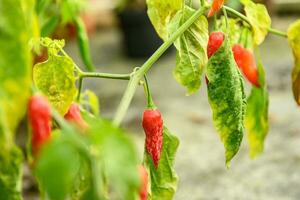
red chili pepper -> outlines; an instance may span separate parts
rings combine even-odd
[[[80,108],[78,104],[76,103],[72,103],[67,113],[65,114],[64,118],[68,121],[75,123],[80,129],[85,130],[88,128],[88,125],[82,117],[80,112]]]
[[[44,96],[39,95],[35,95],[30,98],[28,107],[29,121],[30,124],[32,129],[32,137],[31,142],[33,154],[35,157],[40,151],[40,150],[44,144],[46,142],[50,139],[51,133],[51,112],[50,105],[48,101]]]
[[[239,44],[235,44],[232,48],[232,49],[236,63],[245,76],[249,81],[251,83],[255,86],[258,87],[260,87],[258,79],[258,75],[257,68],[255,60],[253,53],[248,50],[240,45]]]
[[[163,122],[161,114],[159,110],[157,109],[147,109],[144,111],[142,124],[146,135],[146,139],[145,143],[147,152],[149,153],[151,157],[156,168],[157,168],[160,158],[163,144]]]
[[[140,166],[139,167],[139,171],[141,182],[141,186],[139,192],[140,200],[147,200],[148,194],[147,190],[148,184],[148,175],[146,170],[144,166],[142,165]]]
[[[224,3],[224,0],[213,0],[212,5],[208,13],[208,17],[211,17],[212,16],[221,9]]]
[[[219,49],[222,44],[224,40],[225,36],[223,32],[212,32],[209,37],[207,49],[208,58],[209,58]]]

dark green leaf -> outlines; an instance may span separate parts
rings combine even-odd
[[[181,9],[183,5],[183,1],[181,0],[147,0],[148,15],[154,27],[159,35],[162,39],[166,40],[169,36],[167,29],[167,26],[170,22],[173,16]]]
[[[213,120],[216,128],[220,135],[221,139],[224,144],[225,149],[226,165],[228,166],[231,160],[238,151],[243,137],[244,127],[243,127],[246,103],[243,80],[234,60],[229,40],[228,40],[227,35],[222,45],[216,53],[209,59],[207,67],[207,77],[209,81],[208,86],[208,94],[209,100],[213,113]]]
[[[150,180],[150,191],[148,191],[149,196],[147,200],[158,200],[162,199],[165,200],[172,200],[177,189],[178,177],[175,171],[174,166],[174,161],[176,152],[179,145],[179,141],[177,137],[171,134],[168,129],[164,126],[163,141],[163,147],[160,160],[157,169],[155,167],[153,163],[151,158],[148,153],[144,153],[144,164],[147,169],[149,175],[148,176]]]
[[[205,66],[207,62],[207,56],[206,52],[208,40],[208,23],[206,17],[202,16],[177,39],[174,44],[177,50],[176,67],[173,73],[176,80],[180,83],[187,88],[189,94],[196,92],[199,88],[201,84],[201,76],[203,72]],[[169,31],[170,33],[174,32],[187,20],[194,14],[195,10],[192,9],[186,6],[183,12],[178,12],[174,18],[169,26]]]
[[[294,66],[292,74],[292,81],[294,98],[298,105],[300,105],[300,36],[299,38],[300,32],[300,20],[297,20],[297,21],[290,25],[288,31],[288,38],[289,44],[293,52],[294,60]]]
[[[248,141],[250,148],[250,157],[253,158],[263,152],[264,146],[264,141],[269,129],[268,118],[268,111],[269,99],[268,95],[267,86],[265,82],[265,74],[264,69],[261,62],[259,63],[258,68],[260,88],[253,86],[251,92],[250,96],[248,97],[247,104],[247,110],[246,115],[245,124],[248,134]]]

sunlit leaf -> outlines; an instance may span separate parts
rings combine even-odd
[[[201,76],[203,72],[205,66],[207,62],[207,56],[206,52],[208,40],[208,23],[206,17],[202,16],[177,39],[174,44],[177,50],[176,67],[173,72],[175,79],[180,83],[187,88],[189,94],[196,92],[199,88],[201,84]],[[174,32],[188,19],[194,14],[195,10],[192,9],[186,6],[183,12],[178,12],[176,16],[173,19],[169,27],[169,31],[170,33]]]
[[[182,0],[147,0],[148,14],[151,21],[154,27],[161,38],[165,40],[167,39],[169,35],[168,36],[167,26],[170,22],[173,16],[182,8],[183,2]]]
[[[254,46],[261,44],[264,40],[266,36],[271,25],[271,19],[266,8],[263,4],[256,4],[250,0],[241,0],[242,4],[246,7],[245,8],[246,15],[251,24],[253,31]]]
[[[294,98],[298,105],[300,105],[300,36],[300,20],[299,20],[290,25],[290,26],[288,30],[288,38],[289,44],[292,49],[294,57],[294,66],[292,74],[292,81]]]
[[[85,91],[81,96],[81,104],[85,105],[84,106],[89,108],[90,112],[96,116],[99,116],[100,110],[100,104],[97,96],[93,91],[89,90],[85,90]]]
[[[149,195],[148,200],[157,200],[161,199],[168,200],[172,200],[177,189],[178,177],[175,171],[174,166],[175,155],[179,145],[179,141],[177,137],[171,134],[168,129],[164,126],[163,139],[163,146],[160,160],[157,168],[155,168],[151,158],[148,153],[144,153],[144,164],[147,169],[150,179],[150,187],[148,190]]]
[[[258,68],[259,79],[260,87],[258,88],[254,86],[252,88],[251,93],[247,101],[247,109],[246,113],[245,126],[247,130],[248,134],[248,140],[250,151],[250,157],[253,158],[262,153],[264,148],[264,141],[269,129],[268,118],[268,112],[269,100],[266,82],[265,79],[265,74],[264,69],[262,63],[259,63]]]
[[[0,199],[21,200],[22,153],[14,144],[14,134],[20,121],[24,116],[27,105],[27,101],[30,95],[31,77],[31,55],[29,45],[28,47],[29,40],[35,32],[33,23],[34,17],[33,13],[34,9],[34,1],[30,0],[1,0],[0,7],[0,94],[0,145],[1,149],[0,158]]]
[[[51,55],[46,62],[40,63],[34,66],[33,73],[33,78],[35,83],[39,90],[43,92],[48,98],[50,102],[59,113],[63,116],[67,111],[73,100],[75,95],[76,95],[77,89],[75,85],[74,68],[74,63],[69,57],[56,55]]]
[[[220,30],[223,32],[228,34],[229,36],[231,45],[233,45],[239,43],[239,40],[241,35],[242,27],[239,19],[228,18],[228,26],[227,28],[226,20],[224,16],[222,16],[217,22],[218,30]]]
[[[209,102],[213,112],[213,120],[216,128],[224,144],[226,161],[227,166],[229,165],[231,160],[238,151],[243,137],[244,127],[243,127],[246,104],[244,89],[244,85],[242,77],[234,60],[230,44],[226,36],[222,45],[214,55],[209,60],[207,66],[207,77],[209,81],[208,86],[208,94]]]

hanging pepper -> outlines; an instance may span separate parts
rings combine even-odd
[[[147,193],[148,181],[148,175],[146,170],[144,166],[142,165],[140,166],[139,167],[139,171],[141,182],[141,186],[139,192],[140,200],[147,200],[148,192]]]
[[[88,125],[82,117],[80,112],[80,108],[78,104],[76,103],[72,103],[68,111],[65,115],[64,118],[68,121],[75,123],[81,130],[86,130],[88,127]]]
[[[145,77],[145,82],[144,86],[145,92],[147,95],[147,108],[144,112],[143,115],[142,124],[144,131],[146,135],[145,143],[145,147],[147,152],[151,157],[155,167],[156,167],[157,169],[160,158],[163,144],[163,122],[162,117],[160,112],[156,107],[152,99],[149,88],[146,76]]]
[[[232,48],[232,49],[234,56],[235,61],[238,66],[248,80],[251,84],[257,87],[260,87],[258,79],[258,73],[256,64],[254,56],[252,52],[238,44],[235,44]]]
[[[222,44],[224,40],[225,36],[223,32],[212,32],[209,37],[207,49],[207,54],[209,59],[218,49],[219,49]]]
[[[77,44],[78,42],[80,52],[83,62],[88,70],[90,71],[94,71],[94,66],[92,62],[89,46],[89,42],[85,27],[85,26],[81,18],[80,17],[76,17],[74,21],[75,23],[77,34]]]
[[[32,136],[31,140],[32,150],[34,156],[37,156],[41,149],[44,144],[45,143],[50,139],[51,133],[51,112],[50,105],[48,101],[44,96],[39,95],[35,95],[30,98],[28,107],[29,121],[30,124],[32,129]]]
[[[212,16],[221,9],[224,3],[224,0],[213,0],[211,7],[208,13],[208,17],[211,17]]]

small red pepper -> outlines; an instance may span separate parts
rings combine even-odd
[[[209,59],[218,49],[219,49],[222,44],[224,40],[225,36],[223,32],[212,32],[209,37],[207,49],[207,54]]]
[[[149,108],[144,111],[142,123],[146,136],[145,146],[147,151],[150,155],[156,168],[158,167],[158,164],[160,159],[163,143],[163,122],[161,114],[159,110],[157,109],[153,109]]]
[[[234,56],[235,61],[238,66],[248,80],[251,84],[257,87],[260,87],[258,79],[258,73],[254,55],[253,54],[252,52],[238,44],[235,44],[232,48],[232,49]]]
[[[30,124],[32,129],[32,136],[31,140],[32,150],[34,156],[37,156],[41,149],[44,144],[45,143],[50,139],[51,133],[51,112],[50,105],[48,101],[44,96],[39,95],[35,95],[30,98],[28,107],[29,121]]]
[[[65,115],[64,117],[66,120],[75,124],[82,130],[86,130],[88,127],[88,125],[84,119],[82,118],[79,105],[76,103],[72,103],[68,111]]]
[[[141,186],[139,192],[140,200],[147,200],[148,194],[147,190],[148,184],[148,174],[144,166],[142,165],[140,166],[139,167],[139,171],[141,182]]]
[[[224,4],[224,0],[213,0],[212,5],[208,13],[208,17],[211,17],[212,16],[221,9]]]

